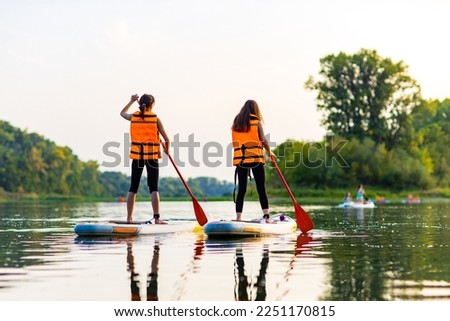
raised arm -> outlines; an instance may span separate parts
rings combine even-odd
[[[136,95],[132,95],[128,104],[121,110],[120,115],[125,119],[130,121],[132,116],[132,114],[128,113],[128,111],[131,106],[134,102],[138,100],[139,96],[135,94]]]
[[[166,153],[169,154],[170,142],[169,138],[160,119],[158,117],[157,121],[157,125],[159,133],[160,133],[164,140],[163,147]]]

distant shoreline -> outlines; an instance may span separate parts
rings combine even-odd
[[[76,195],[60,195],[56,194],[48,195],[40,195],[33,193],[13,193],[2,191],[0,194],[0,203],[23,203],[48,202],[126,202],[126,196],[120,197],[87,197]],[[403,191],[397,192],[377,190],[367,193],[368,199],[375,201],[377,196],[384,196],[385,203],[380,202],[380,204],[401,204],[405,202],[409,193],[415,197],[419,197],[422,203],[450,202],[449,190],[413,191]],[[341,203],[347,190],[343,189],[315,190],[292,190],[298,203],[302,205],[333,205]],[[277,190],[268,190],[269,200],[271,204],[288,204],[292,202],[285,190]],[[228,196],[214,197],[197,197],[198,202],[220,202],[233,201],[233,195]],[[161,195],[161,202],[191,201],[190,196],[182,197],[165,197]],[[247,201],[258,201],[258,196],[256,191],[248,191],[246,198]],[[136,201],[149,201],[150,197],[138,197]]]

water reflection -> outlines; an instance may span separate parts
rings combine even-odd
[[[342,210],[344,214],[343,217],[343,224],[345,228],[349,231],[358,232],[365,232],[367,228],[371,228],[370,221],[372,220],[374,213],[374,208],[344,208],[340,210]]]
[[[127,300],[131,299],[178,300],[333,300],[341,301],[360,300],[372,301],[389,300],[450,300],[449,250],[450,246],[450,204],[380,205],[373,209],[338,209],[332,206],[312,207],[308,210],[317,225],[310,236],[265,238],[227,242],[208,239],[191,233],[170,235],[163,237],[143,236],[130,239],[88,239],[74,238],[73,225],[82,218],[123,217],[123,204],[68,204],[47,203],[43,204],[0,204],[0,300],[99,300]],[[171,210],[174,218],[181,219],[192,212],[191,203],[165,204]],[[207,206],[215,206],[218,214],[225,204],[209,202]],[[142,214],[149,205],[142,204]]]
[[[196,235],[196,240],[194,243],[194,248],[192,257],[189,261],[183,272],[181,274],[177,279],[175,287],[176,291],[176,296],[172,299],[177,300],[181,300],[186,292],[186,288],[187,284],[192,276],[194,274],[198,272],[198,267],[201,257],[203,254],[205,245],[204,236],[201,232]]]
[[[269,264],[269,259],[270,255],[286,254],[290,252],[289,250],[275,251],[269,251],[270,246],[269,243],[263,243],[261,254],[261,260],[258,274],[256,279],[247,276],[245,268],[245,257],[242,244],[238,244],[235,253],[235,288],[234,297],[236,301],[248,301],[252,300],[257,301],[265,301],[267,297],[266,279],[267,275],[267,271]],[[284,276],[284,281],[287,282],[289,278],[289,274],[294,268],[294,262],[309,249],[306,245],[314,239],[309,235],[301,234],[297,236],[294,249],[291,251],[292,257],[287,266],[287,270]]]
[[[161,240],[157,237],[154,239],[153,250],[146,280],[146,301],[159,301],[158,288],[158,276],[161,247]],[[129,277],[130,281],[131,299],[133,301],[142,301],[141,294],[140,275],[137,271],[135,261],[135,257],[133,251],[133,246],[137,239],[128,239],[126,243],[127,249],[127,253],[126,257],[127,263],[127,271],[130,275]],[[184,292],[184,287],[192,274],[196,272],[197,266],[196,262],[199,260],[203,252],[204,245],[204,241],[202,237],[199,237],[194,244],[193,256],[184,271],[180,276],[176,283],[176,292],[178,296],[175,300],[180,300]]]
[[[147,276],[147,286],[146,297],[147,301],[158,301],[158,274],[159,254],[160,248],[158,239],[155,239],[155,243],[153,247],[153,253],[150,266],[150,271]],[[135,270],[135,265],[133,251],[133,242],[129,241],[127,243],[127,264],[128,268],[127,271],[130,272],[130,278],[131,300],[134,301],[141,301],[139,282],[139,274]]]
[[[255,284],[252,280],[248,281],[248,279],[245,273],[245,265],[242,247],[238,247],[236,250],[235,269],[237,273],[236,284],[235,299],[238,301],[249,301],[252,296],[252,289],[256,287],[256,292],[255,301],[264,301],[267,295],[266,290],[266,274],[269,261],[269,253],[268,246],[269,245],[265,244],[262,251],[262,256],[259,273]]]
[[[450,234],[441,233],[449,229],[448,218],[448,207],[440,206],[429,207],[416,205],[413,210],[404,206],[389,205],[373,209],[355,210],[345,210],[342,215],[341,226],[342,236],[328,238],[324,244],[324,250],[329,253],[330,263],[330,270],[331,292],[320,298],[324,300],[360,300],[371,301],[394,300],[429,300],[448,299],[449,295],[448,242]],[[329,230],[340,231],[334,224]],[[330,217],[321,217],[326,221],[331,222]]]

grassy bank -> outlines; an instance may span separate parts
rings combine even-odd
[[[122,202],[126,201],[126,196],[122,197],[89,197],[77,195],[61,195],[57,194],[43,195],[39,195],[35,193],[15,193],[0,191],[0,203],[19,202]],[[176,201],[191,201],[190,196],[182,197],[166,197],[163,195],[160,196],[161,201],[171,202]],[[214,197],[208,197],[206,201],[228,201],[232,200],[232,196]],[[139,201],[149,201],[151,196],[144,197],[138,196],[136,200]],[[206,200],[200,197],[199,196],[198,201],[204,201]]]
[[[450,201],[450,188],[442,188],[423,191],[424,190],[402,190],[402,191],[366,186],[366,196],[370,199],[375,200],[378,196],[382,196],[392,203],[399,203],[407,198],[409,194],[420,198],[425,202]],[[56,194],[46,195],[39,195],[35,193],[13,193],[0,191],[0,202],[4,203],[11,202],[39,202],[41,201],[50,202],[113,202],[126,201],[126,196],[120,199],[116,197],[87,197],[76,195],[60,195]],[[301,204],[319,204],[317,205],[336,204],[342,202],[344,196],[348,191],[355,197],[355,192],[349,189],[313,189],[297,188],[293,187],[292,191],[297,201]],[[269,188],[268,193],[269,199],[272,204],[277,204],[290,203],[291,201],[284,187],[276,189]],[[230,195],[219,197],[209,197],[205,200],[202,196],[197,198],[198,202],[209,201],[232,201],[233,197]],[[182,197],[166,197],[161,194],[161,201],[191,201],[190,196]],[[246,200],[258,200],[258,195],[255,188],[252,188],[247,191]],[[150,198],[138,197],[136,201],[148,201]]]
[[[365,188],[367,199],[375,200],[379,197],[384,197],[384,199],[392,203],[400,203],[408,198],[408,195],[418,197],[423,201],[450,201],[450,188],[443,189],[443,188],[428,190],[398,190],[367,186]],[[354,199],[356,195],[356,190],[340,188],[341,189],[315,189],[293,188],[292,191],[298,202],[302,202],[304,204],[334,204],[342,202],[345,194],[349,191]],[[272,203],[284,202],[288,199],[288,195],[285,189],[267,189]]]

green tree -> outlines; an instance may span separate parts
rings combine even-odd
[[[123,174],[119,172],[110,171],[106,171],[99,174],[98,179],[99,182],[103,188],[103,196],[126,197],[127,195],[130,184],[130,179]],[[147,196],[148,198],[148,193]]]
[[[426,166],[427,172],[432,173],[436,179],[439,186],[446,187],[450,186],[450,123],[449,119],[450,115],[450,99],[446,99],[442,101],[436,100],[424,101],[419,107],[414,110],[413,115],[414,139],[409,146],[409,151],[422,161]]]
[[[209,196],[213,197],[228,196],[232,194],[233,188],[233,184],[225,181],[220,181],[214,177],[197,177],[193,178],[190,178],[188,181],[189,186],[196,187],[200,194],[197,196]]]
[[[307,89],[317,91],[317,108],[325,114],[322,121],[326,129],[337,135],[342,136],[348,139],[355,138],[362,139],[369,137],[377,143],[385,143],[386,148],[390,149],[403,139],[408,139],[411,125],[410,112],[421,103],[421,91],[419,85],[407,74],[407,67],[403,61],[395,62],[388,58],[382,58],[373,50],[362,49],[352,56],[342,52],[336,55],[328,55],[320,60],[321,66],[320,72],[321,80],[315,80],[311,75],[304,85]]]

